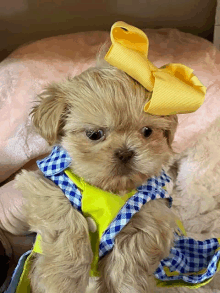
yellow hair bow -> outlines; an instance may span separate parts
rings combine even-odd
[[[159,68],[152,64],[148,59],[148,47],[149,43],[147,37],[143,31],[124,22],[120,21],[114,24],[111,29],[111,38],[112,44],[104,59],[112,65],[122,70],[141,84],[149,91],[152,92],[152,96],[149,102],[146,103],[144,108],[145,112],[155,115],[169,115],[195,112],[204,102],[206,92],[206,88],[193,73],[192,69],[182,64],[168,64]]]

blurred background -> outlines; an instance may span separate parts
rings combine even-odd
[[[101,30],[110,30],[111,25],[116,21],[122,20],[140,28],[155,28],[168,27],[177,28],[185,32],[189,32],[207,39],[213,41],[217,0],[0,0],[0,34],[1,38],[0,45],[0,60],[4,59],[7,55],[19,46],[23,44],[47,37],[63,34],[73,33],[82,31]]]

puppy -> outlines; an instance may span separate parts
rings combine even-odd
[[[103,190],[122,196],[146,182],[150,177],[159,175],[162,169],[168,165],[173,154],[171,146],[177,125],[177,116],[156,116],[145,113],[143,109],[146,102],[150,99],[151,95],[143,86],[122,71],[112,66],[106,64],[90,68],[79,75],[60,83],[56,83],[49,85],[40,96],[39,101],[32,111],[33,124],[42,137],[51,145],[61,145],[68,153],[72,159],[70,167],[73,173],[81,177],[90,184]],[[82,214],[72,207],[60,188],[52,182],[43,176],[41,172],[23,172],[17,178],[17,188],[23,191],[26,201],[24,208],[31,230],[39,233],[42,237],[41,246],[44,254],[38,254],[33,260],[30,274],[32,293],[61,293],[84,293],[88,284],[90,268],[93,256],[90,243],[88,223]],[[98,293],[118,293],[125,289],[133,288],[139,293],[154,292],[155,283],[153,274],[161,259],[168,256],[173,239],[173,232],[176,227],[175,216],[169,208],[166,199],[157,199],[146,203],[139,212],[134,215],[128,223],[116,237],[113,249],[105,256],[99,260],[98,267],[100,274],[97,284]]]

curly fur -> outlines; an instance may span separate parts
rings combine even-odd
[[[125,73],[109,65],[90,68],[78,76],[60,83],[49,85],[40,96],[39,101],[32,111],[33,123],[40,134],[47,140],[50,145],[61,144],[68,152],[73,159],[71,166],[73,172],[91,184],[100,188],[120,195],[140,185],[150,177],[154,175],[158,175],[163,167],[168,165],[173,154],[171,146],[177,125],[177,116],[158,117],[144,113],[143,106],[150,97],[150,93]],[[36,257],[33,263],[30,276],[33,293],[43,293],[70,292],[85,293],[88,282],[90,266],[92,259],[87,223],[84,217],[72,207],[59,188],[53,183],[44,178],[40,172],[23,172],[17,178],[17,188],[22,191],[26,200],[24,208],[31,230],[41,234],[43,254]],[[154,292],[154,282],[153,274],[161,259],[168,255],[173,239],[173,231],[176,227],[174,214],[167,206],[166,200],[157,200],[148,203],[137,213],[117,236],[113,250],[99,262],[100,277],[98,281],[98,293],[120,293],[122,287],[135,288],[139,293]],[[116,151],[125,149],[131,151],[135,154],[129,162],[123,163],[116,157]],[[98,142],[91,140],[86,136],[87,131],[95,131],[102,128],[104,135]],[[146,126],[153,130],[152,134],[147,138],[143,136],[142,129]]]

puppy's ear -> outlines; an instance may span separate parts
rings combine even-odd
[[[65,120],[68,109],[67,101],[61,87],[57,84],[52,84],[45,89],[39,96],[39,100],[37,105],[33,107],[32,111],[31,111],[30,115],[32,115],[32,121],[36,129],[41,136],[51,145],[55,144],[59,139],[62,135],[62,131],[65,124]]]
[[[165,130],[164,129],[164,134],[167,139],[168,144],[170,147],[171,149],[171,145],[174,139],[174,137],[177,127],[178,123],[178,119],[177,115],[172,115],[164,117],[169,120],[170,124],[170,125],[169,129]]]

